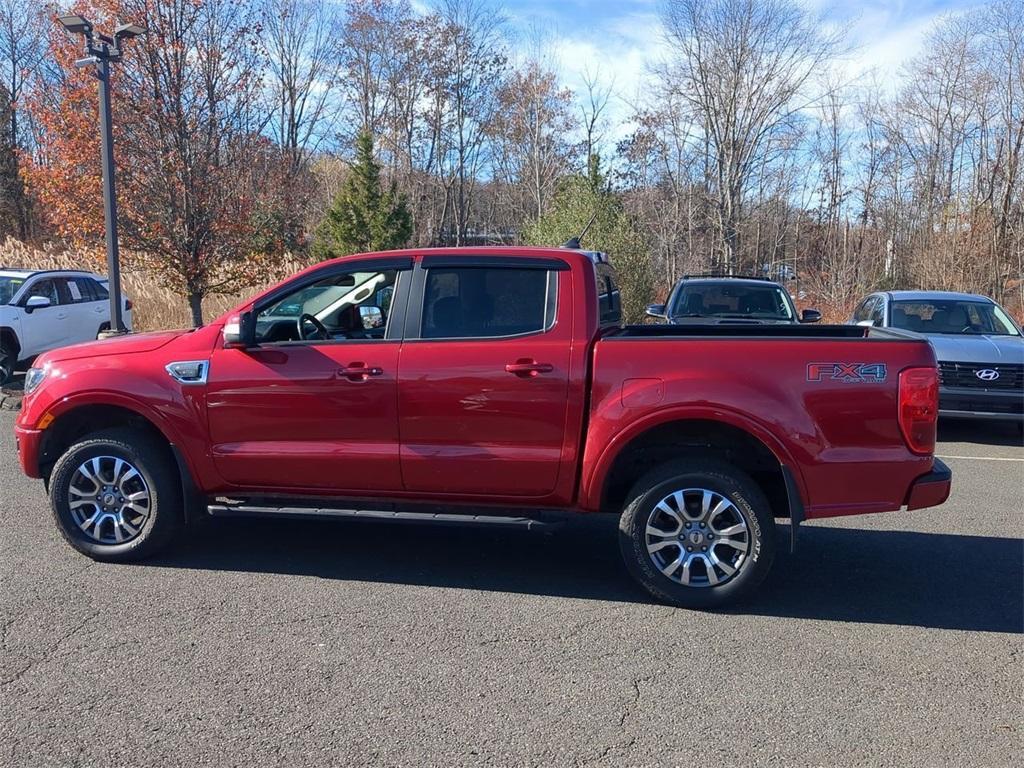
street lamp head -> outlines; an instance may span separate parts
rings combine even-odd
[[[148,31],[146,28],[135,24],[125,24],[118,26],[115,30],[115,39],[130,39],[144,34]]]
[[[86,36],[90,36],[93,28],[91,23],[83,17],[79,15],[58,16],[59,23],[69,32],[75,34],[81,34]]]

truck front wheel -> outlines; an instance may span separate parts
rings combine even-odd
[[[153,554],[171,541],[183,525],[181,486],[173,459],[167,448],[144,431],[120,428],[92,435],[69,448],[55,464],[49,484],[51,507],[60,532],[72,547],[94,559],[113,562],[138,560]]]
[[[738,601],[751,593],[765,578],[773,561],[775,548],[774,521],[771,508],[759,487],[746,473],[724,462],[698,460],[669,462],[648,473],[632,488],[620,520],[620,547],[628,570],[658,600],[685,608],[711,608]]]

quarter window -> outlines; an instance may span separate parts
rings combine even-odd
[[[543,269],[506,267],[494,268],[469,267],[465,268],[432,268],[427,271],[422,320],[422,337],[431,339],[507,337],[542,332],[551,328],[555,319],[557,272]]]

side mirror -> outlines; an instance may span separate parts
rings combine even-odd
[[[253,312],[245,312],[238,316],[229,318],[222,331],[224,349],[244,349],[255,345],[255,329]]]
[[[806,309],[802,311],[800,323],[816,323],[820,321],[822,316],[820,311],[815,309]]]
[[[647,306],[645,311],[648,316],[662,319],[666,318],[666,304],[651,304]]]
[[[379,328],[384,325],[383,313],[380,307],[372,305],[363,305],[359,307],[359,313],[364,331]]]
[[[29,297],[24,306],[25,306],[26,313],[31,314],[34,310],[44,308],[51,306],[51,300],[47,297],[37,295]]]

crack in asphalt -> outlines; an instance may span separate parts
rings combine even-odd
[[[609,758],[614,751],[620,753],[617,757],[621,757],[636,745],[638,734],[627,732],[627,723],[635,714],[640,705],[642,697],[641,684],[649,683],[654,680],[655,674],[642,676],[634,676],[631,681],[632,689],[632,695],[623,703],[617,724],[621,735],[629,736],[627,740],[616,744],[609,744],[603,747],[600,753],[590,758],[577,759],[574,764],[579,768],[583,766],[599,763]]]
[[[20,669],[11,676],[0,681],[0,687],[7,686],[17,681],[34,668],[48,661],[64,642],[76,635],[90,623],[100,616],[101,611],[95,609],[92,613],[68,631],[62,635],[39,656],[32,659]]]

